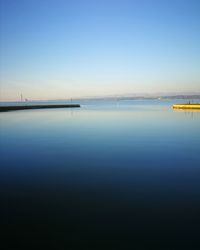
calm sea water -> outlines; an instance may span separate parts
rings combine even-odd
[[[3,228],[2,236],[6,241],[7,246],[15,248],[23,246],[29,248],[51,244],[55,249],[67,249],[66,246],[94,249],[115,249],[119,247],[126,249],[135,246],[139,249],[154,249],[158,247],[162,249],[181,249],[186,246],[190,249],[197,249],[200,226],[200,112],[182,111],[175,111],[171,108],[171,104],[178,101],[131,101],[109,102],[83,102],[81,108],[67,109],[29,110],[0,113],[0,139],[1,147],[0,152],[1,224]]]

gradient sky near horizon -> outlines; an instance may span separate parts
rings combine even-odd
[[[20,94],[29,99],[45,99],[70,98],[90,96],[119,95],[124,94],[170,92],[200,92],[200,0],[194,0],[16,0],[0,0],[1,8],[1,22],[0,26],[1,40],[0,44],[1,60],[0,64],[1,82],[1,88],[0,101],[20,100]]]

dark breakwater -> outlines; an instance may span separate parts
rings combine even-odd
[[[78,104],[63,104],[65,105],[61,104],[62,105],[55,104],[57,105],[31,105],[15,106],[0,106],[0,112],[13,111],[19,110],[34,109],[42,109],[59,108],[76,108],[81,106]]]

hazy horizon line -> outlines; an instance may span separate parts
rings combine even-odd
[[[133,93],[117,94],[109,95],[98,95],[82,96],[62,98],[41,99],[29,98],[23,97],[23,100],[19,98],[14,100],[15,99],[5,100],[1,100],[0,98],[0,102],[19,102],[24,101],[22,102],[31,101],[62,101],[66,100],[70,101],[75,100],[94,99],[100,99],[119,98],[153,98],[172,97],[182,97],[180,96],[186,97],[190,96],[191,97],[195,97],[200,98],[200,91],[198,92],[192,91],[189,91],[185,92],[157,92],[151,93],[147,92]]]

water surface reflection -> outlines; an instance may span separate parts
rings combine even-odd
[[[124,105],[84,106],[80,109],[44,110],[18,111],[1,114],[1,172],[0,179],[2,203],[1,220],[4,226],[4,237],[13,237],[15,241],[8,243],[14,246],[28,243],[46,245],[49,241],[53,245],[62,247],[69,244],[76,245],[94,244],[102,247],[106,245],[124,246],[129,243],[138,247],[157,246],[176,248],[182,245],[190,247],[198,242],[197,233],[199,229],[200,189],[200,156],[199,152],[200,144],[199,126],[200,122],[200,113],[196,113],[193,117],[183,112],[174,112],[169,105],[134,105],[130,103]]]

